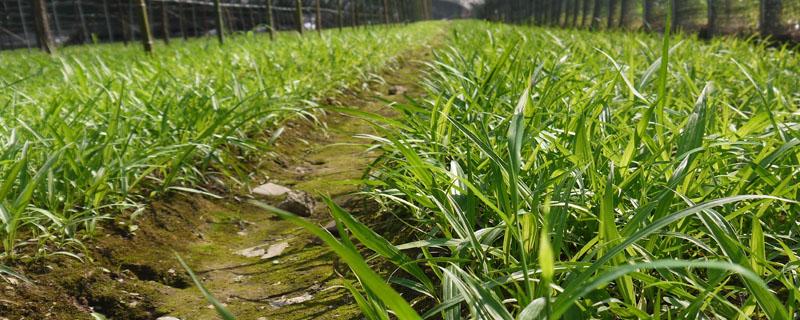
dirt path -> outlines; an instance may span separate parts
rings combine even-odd
[[[253,196],[243,191],[215,190],[225,196],[221,200],[181,193],[153,204],[135,217],[119,217],[86,246],[87,256],[94,259],[94,263],[82,263],[70,258],[49,258],[32,262],[20,267],[35,283],[20,283],[0,288],[0,319],[92,319],[90,312],[95,311],[111,319],[153,319],[163,316],[185,319],[216,319],[217,315],[186,276],[174,257],[173,250],[179,253],[202,279],[207,288],[240,319],[358,319],[361,315],[335,271],[336,256],[311,236],[295,226],[244,203]],[[361,178],[368,164],[377,155],[366,151],[367,141],[353,137],[361,133],[376,133],[364,120],[329,111],[318,118],[326,130],[308,120],[298,119],[287,122],[272,151],[256,168],[252,177],[255,182],[272,182],[312,194],[326,194],[351,211],[368,213],[374,208],[349,195],[359,187],[347,181]],[[347,107],[388,115],[392,112],[381,99],[399,101],[406,99],[400,94],[388,94],[395,85],[408,96],[419,96],[423,94],[417,83],[423,61],[430,59],[430,47],[412,49],[379,74],[384,81],[373,81],[360,88],[352,88],[323,102],[327,105]],[[273,258],[247,257],[236,252],[255,247],[264,248],[287,245],[281,254]],[[329,221],[328,210],[319,201],[311,219],[323,225]]]

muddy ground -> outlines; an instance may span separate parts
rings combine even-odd
[[[0,319],[92,319],[91,312],[97,312],[111,319],[154,319],[165,316],[187,319],[217,319],[216,314],[179,265],[174,253],[180,254],[213,294],[240,319],[359,319],[361,315],[342,283],[338,271],[347,269],[337,264],[336,256],[317,240],[302,230],[246,203],[248,199],[257,198],[245,190],[221,192],[222,200],[193,194],[177,193],[154,203],[136,217],[123,216],[103,225],[96,238],[86,242],[85,263],[65,256],[56,255],[14,266],[33,281],[4,284],[0,288]],[[360,133],[377,134],[369,123],[350,116],[328,111],[317,114],[320,126],[309,119],[298,118],[288,121],[270,153],[258,162],[249,165],[256,173],[250,186],[271,182],[316,195],[324,194],[358,215],[374,215],[378,209],[372,202],[350,195],[360,187],[352,181],[361,178],[367,166],[378,154],[367,150],[368,141],[353,136]],[[418,85],[422,62],[430,58],[430,46],[411,50],[394,60],[375,79],[320,101],[324,105],[346,107],[388,115],[392,113],[385,101],[400,101],[423,94]],[[266,259],[239,255],[237,251],[258,246],[265,248],[288,245],[278,256]],[[331,220],[326,209],[319,201],[310,219],[324,225]]]

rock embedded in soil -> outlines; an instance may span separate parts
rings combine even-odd
[[[182,320],[180,319],[175,317],[169,316],[163,316],[156,319],[157,320]]]
[[[290,247],[289,246],[288,242],[283,242],[276,244],[272,245],[267,249],[266,254],[261,255],[261,259],[268,259],[280,256],[286,248]]]
[[[394,85],[390,87],[389,86],[388,93],[390,95],[401,95],[407,92],[407,88],[403,86],[399,85]]]
[[[335,221],[329,221],[324,227],[325,231],[326,230],[334,236],[339,236],[339,231],[338,229]]]
[[[305,302],[313,299],[313,295],[309,294],[308,292],[304,292],[303,294],[295,297],[287,298],[285,296],[277,299],[275,299],[269,302],[270,306],[277,308]]]
[[[277,197],[282,196],[291,192],[291,189],[284,186],[273,183],[270,182],[257,187],[253,189],[252,193],[257,195],[269,197]]]
[[[256,257],[264,255],[267,252],[261,247],[263,246],[256,246],[237,251],[236,254],[244,256],[249,258],[252,257]]]
[[[315,200],[308,193],[301,191],[289,191],[285,199],[277,205],[278,208],[284,210],[302,217],[309,217],[313,211],[316,204]]]

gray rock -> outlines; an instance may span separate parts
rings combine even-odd
[[[236,251],[236,254],[241,255],[247,257],[255,257],[264,255],[266,251],[262,247],[265,245],[260,245],[258,246],[252,247]]]
[[[277,205],[277,207],[284,210],[303,217],[309,217],[313,211],[316,204],[314,199],[308,193],[301,191],[289,191],[287,194],[285,199]]]
[[[276,197],[284,195],[292,191],[287,187],[270,182],[260,186],[256,187],[252,192],[254,194],[269,197]]]
[[[390,87],[389,86],[388,93],[390,95],[400,95],[404,94],[407,90],[407,88],[403,86],[399,85],[394,85]]]
[[[261,255],[261,259],[268,259],[280,256],[286,248],[290,247],[289,246],[288,242],[283,242],[276,244],[272,245],[268,248],[266,254]]]

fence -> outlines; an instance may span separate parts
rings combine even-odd
[[[759,34],[785,40],[800,41],[800,0],[486,0],[484,4],[478,8],[477,13],[480,18],[521,23],[529,23],[567,27],[602,29],[632,29],[663,30],[668,9],[672,15],[672,29],[690,32],[698,32],[707,37],[719,34]]]
[[[153,37],[168,43],[171,38],[183,38],[207,36],[215,36],[224,42],[224,34],[238,31],[269,32],[284,30],[312,30],[413,21],[430,18],[431,0],[0,0],[0,49],[29,48],[39,47],[50,52],[57,46],[114,41],[130,42],[142,41],[146,51],[151,50]]]

